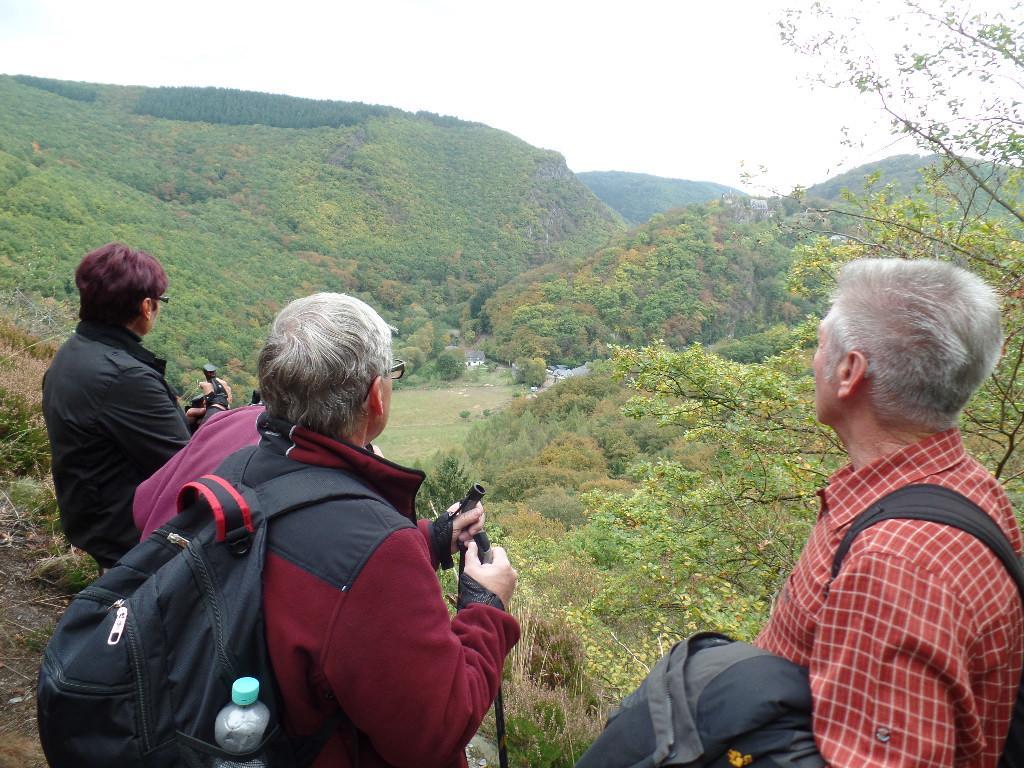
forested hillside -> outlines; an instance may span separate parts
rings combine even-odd
[[[874,179],[877,186],[892,185],[897,193],[907,195],[921,188],[923,180],[922,171],[941,165],[941,159],[935,155],[900,154],[878,161],[859,166],[831,178],[824,182],[810,186],[806,191],[807,197],[813,199],[835,200],[839,198],[844,189],[856,194],[864,193],[867,180]]]
[[[580,179],[595,195],[620,214],[630,224],[641,224],[655,214],[688,204],[706,202],[718,199],[724,194],[743,196],[742,192],[730,187],[712,182],[665,178],[646,174],[612,171],[602,172],[586,172],[577,174]]]
[[[368,297],[401,330],[404,344],[428,356],[443,347],[446,328],[455,327],[498,286],[532,266],[580,258],[624,228],[620,219],[579,183],[556,152],[538,150],[502,131],[431,114],[414,115],[390,108],[211,89],[146,89],[0,76],[0,290],[18,287],[36,297],[75,300],[72,271],[85,251],[111,240],[122,240],[156,254],[169,271],[171,303],[147,342],[170,359],[174,381],[210,359],[235,379],[246,381],[261,337],[273,313],[293,297],[318,290],[349,291]]]
[[[730,205],[693,206],[658,216],[583,259],[544,266],[501,289],[486,303],[481,319],[491,332],[490,349],[497,359],[542,358],[550,362],[575,363],[607,355],[609,344],[644,344],[660,337],[675,347],[698,341],[706,343],[762,331],[771,324],[800,317],[807,308],[788,293],[785,283],[793,241],[775,218],[762,218],[739,200]]]
[[[883,191],[890,197],[908,197],[934,203],[937,197],[973,197],[976,207],[998,217],[1015,217],[994,200],[1002,195],[1024,203],[1024,191],[1012,191],[1014,167],[1003,160],[997,163],[972,160],[974,176],[962,179],[962,169],[953,161],[940,155],[919,155],[905,154],[892,156],[879,161],[863,165],[806,189],[804,198],[812,205],[829,204],[839,201],[846,195],[860,196]]]

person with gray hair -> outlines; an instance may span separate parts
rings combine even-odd
[[[975,275],[945,262],[886,259],[864,259],[850,263],[841,273],[833,305],[822,323],[822,332],[829,341],[825,348],[825,370],[832,375],[842,356],[859,348],[869,361],[873,377],[872,398],[878,417],[890,423],[912,423],[936,432],[955,426],[962,408],[994,367],[1000,355],[1003,340],[998,298],[993,290]]]
[[[364,424],[364,402],[370,382],[388,380],[392,363],[390,328],[372,308],[357,298],[338,293],[319,293],[292,302],[277,315],[259,358],[259,381],[261,398],[272,415],[326,435],[354,436]]]
[[[388,425],[393,381],[404,373],[404,363],[391,359],[391,329],[367,303],[343,294],[321,293],[293,301],[277,315],[257,363],[263,405],[229,412],[203,426],[190,446],[160,472],[145,497],[152,500],[211,470],[230,452],[260,439],[246,465],[241,481],[253,489],[310,465],[333,468],[353,479],[354,495],[310,505],[269,521],[263,595],[265,632],[288,735],[300,739],[319,732],[326,722],[339,722],[313,764],[314,768],[354,766],[465,767],[465,746],[477,730],[498,690],[505,658],[519,638],[519,625],[507,611],[518,578],[502,547],[492,547],[493,561],[482,563],[472,536],[483,529],[482,505],[460,514],[415,521],[415,497],[425,475],[383,459],[370,444]],[[452,553],[465,548],[465,570],[460,574],[457,614],[451,619],[434,570],[453,566]],[[161,502],[160,512],[141,522],[149,530],[173,511]]]
[[[997,364],[1002,344],[999,302],[995,291],[977,276],[951,264],[934,260],[864,259],[848,263],[840,273],[831,308],[819,326],[819,344],[813,360],[816,418],[835,431],[851,460],[820,490],[821,508],[817,522],[756,644],[809,669],[816,743],[827,764],[834,766],[996,766],[1004,744],[1024,660],[1024,616],[1015,582],[984,543],[955,527],[919,520],[889,519],[864,530],[854,541],[834,579],[830,568],[842,537],[857,516],[900,487],[935,484],[974,502],[998,524],[1018,554],[1023,541],[1007,496],[997,480],[965,450],[956,422],[967,401]]]

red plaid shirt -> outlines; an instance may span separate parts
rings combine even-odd
[[[825,590],[833,557],[846,528],[860,512],[888,493],[907,484],[934,483],[965,494],[995,519],[1019,553],[1022,539],[1005,492],[987,470],[965,453],[958,430],[951,428],[856,470],[850,465],[836,473],[822,492],[819,519],[756,644],[809,668],[814,708],[814,731],[819,749],[828,764],[845,768],[930,766],[995,766],[1003,744],[1024,661],[1024,618],[1016,585],[990,550],[970,535],[950,527],[922,521],[892,520],[872,526],[856,538],[826,599]]]

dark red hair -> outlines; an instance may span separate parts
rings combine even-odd
[[[146,252],[134,249],[122,243],[110,243],[91,252],[84,257],[75,272],[75,280],[80,296],[80,319],[116,325],[124,325],[133,321],[140,313],[140,303],[147,298],[157,298],[165,293],[168,283],[166,273],[158,260]]]

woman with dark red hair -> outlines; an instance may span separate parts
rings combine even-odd
[[[166,301],[167,276],[161,264],[150,254],[113,242],[86,255],[74,273],[80,296],[80,324],[56,355],[43,380],[43,409],[52,452],[52,469],[62,525],[69,540],[93,556],[102,568],[110,567],[140,539],[132,517],[132,499],[136,488],[190,440],[189,422],[164,377],[165,362],[141,345],[141,338],[152,329]]]

